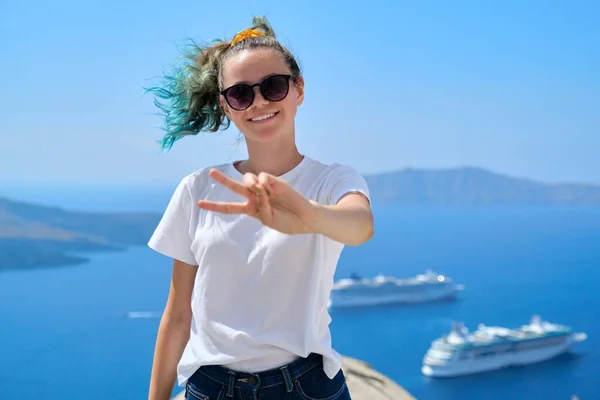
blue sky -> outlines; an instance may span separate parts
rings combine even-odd
[[[245,146],[235,144],[238,133],[234,126],[220,135],[208,134],[178,142],[170,153],[162,154],[155,142],[162,134],[151,96],[142,96],[143,88],[178,56],[177,49],[188,36],[200,41],[217,37],[229,38],[249,25],[254,14],[266,15],[283,43],[299,57],[306,81],[306,99],[296,119],[299,150],[322,161],[352,164],[364,174],[401,168],[446,168],[466,165],[477,166],[507,174],[552,182],[556,181],[600,182],[600,45],[599,4],[592,1],[567,2],[517,1],[490,2],[472,1],[442,2],[374,1],[350,4],[308,0],[303,2],[261,1],[195,2],[150,0],[142,2],[56,0],[52,2],[4,0],[0,6],[0,104],[3,116],[0,131],[0,182],[30,184],[147,184],[175,182],[189,172],[211,164],[231,161],[245,157]]]

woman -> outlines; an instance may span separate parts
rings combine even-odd
[[[168,400],[175,380],[186,387],[186,399],[350,399],[339,354],[332,348],[327,305],[337,261],[344,245],[360,245],[373,236],[373,221],[366,182],[354,169],[337,164],[326,165],[301,154],[295,144],[294,116],[304,97],[304,82],[298,65],[292,54],[279,43],[266,20],[258,17],[253,19],[253,27],[241,32],[230,41],[219,41],[207,48],[198,48],[192,63],[168,79],[166,87],[150,89],[167,102],[159,105],[166,114],[166,133],[161,144],[168,150],[179,138],[202,131],[216,131],[232,122],[244,134],[249,159],[201,169],[183,178],[148,244],[155,251],[174,259],[170,292],[158,332],[149,395],[150,400]]]

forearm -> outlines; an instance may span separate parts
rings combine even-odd
[[[373,236],[374,230],[374,225],[373,216],[370,207],[362,204],[353,204],[322,205],[317,203],[313,203],[317,215],[314,232],[322,234],[334,240],[348,245],[355,246],[359,245],[367,241]]]
[[[170,400],[175,383],[177,374],[177,365],[180,359],[189,337],[190,320],[178,318],[168,314],[164,314],[159,326],[156,343],[150,383],[149,400]]]

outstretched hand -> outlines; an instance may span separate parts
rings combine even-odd
[[[245,214],[258,219],[266,226],[287,234],[311,233],[316,225],[318,210],[314,203],[310,201],[284,181],[270,174],[264,173],[257,175],[248,173],[244,175],[243,183],[238,182],[213,169],[208,173],[212,178],[232,191],[246,198],[246,202],[218,202],[201,200],[197,203],[200,208],[210,211],[228,214]]]

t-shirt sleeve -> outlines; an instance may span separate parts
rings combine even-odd
[[[193,203],[189,187],[189,177],[185,177],[179,184],[175,190],[165,211],[159,223],[149,241],[148,246],[159,253],[171,258],[179,260],[192,265],[197,265],[193,252],[191,248],[192,242],[192,236],[190,228]]]
[[[333,172],[330,181],[331,190],[329,192],[328,205],[336,205],[345,195],[352,193],[361,193],[370,201],[370,192],[366,181],[362,175],[358,173],[355,169],[349,166],[339,165]]]

